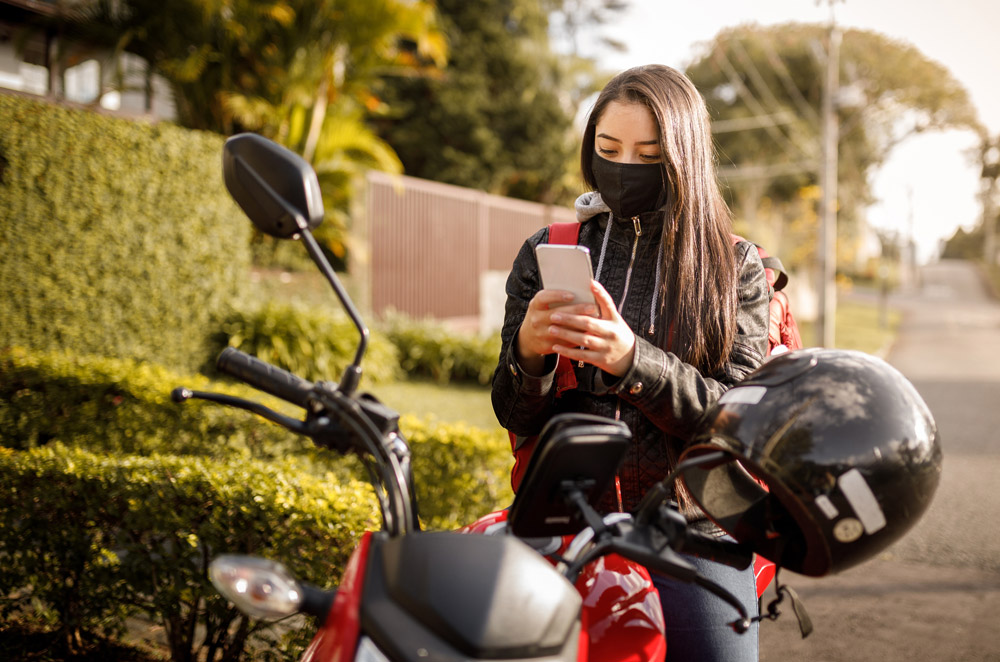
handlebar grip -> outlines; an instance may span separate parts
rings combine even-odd
[[[307,407],[309,395],[313,387],[312,383],[278,367],[269,364],[229,346],[221,352],[215,365],[221,372],[237,378],[253,387],[304,408]]]
[[[753,562],[753,552],[747,547],[736,542],[717,538],[696,531],[688,530],[678,551],[727,565],[740,570],[747,568]]]

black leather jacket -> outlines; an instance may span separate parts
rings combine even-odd
[[[770,292],[759,255],[752,243],[744,242],[734,245],[739,274],[737,336],[730,355],[720,374],[707,375],[651,343],[651,303],[656,292],[655,267],[662,227],[658,213],[640,216],[641,235],[637,237],[632,221],[615,220],[610,233],[599,280],[622,310],[621,314],[636,334],[635,356],[630,368],[620,380],[591,366],[575,367],[579,387],[555,396],[554,380],[555,356],[546,357],[547,374],[538,378],[525,373],[515,359],[513,344],[531,298],[541,287],[533,246],[548,241],[548,228],[544,228],[524,242],[506,284],[507,297],[500,361],[493,377],[492,402],[500,425],[521,436],[538,434],[546,421],[558,412],[580,412],[620,418],[628,424],[635,438],[619,472],[623,510],[632,511],[648,488],[666,476],[678,454],[698,426],[707,410],[723,393],[762,363],[768,340],[768,308]],[[579,242],[590,249],[595,275],[609,213],[601,213],[580,224]],[[602,498],[601,509],[606,512],[619,509],[614,487]],[[636,251],[624,307],[620,304],[634,246]]]

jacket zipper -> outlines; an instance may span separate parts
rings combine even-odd
[[[629,289],[635,260],[637,254],[638,242],[642,233],[640,221],[638,215],[631,218],[635,231],[635,239],[633,245],[629,263],[626,274],[626,279],[621,301],[618,307],[619,314],[624,306]]]
[[[642,233],[640,221],[638,216],[633,216],[632,219],[635,231],[635,239],[633,245],[629,263],[626,274],[626,279],[622,296],[620,303],[618,307],[618,312],[621,313],[627,297],[631,280],[632,273],[637,252],[639,238]],[[622,491],[621,487],[620,474],[616,471],[615,480],[616,493],[619,512],[624,512]],[[620,420],[620,400],[616,403],[615,420]]]

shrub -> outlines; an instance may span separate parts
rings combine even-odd
[[[345,483],[303,475],[292,462],[214,462],[197,458],[104,456],[56,445],[24,452],[0,451],[0,482],[7,494],[0,503],[0,620],[28,612],[57,625],[68,648],[85,639],[83,634],[120,632],[129,613],[145,612],[164,628],[173,659],[214,659],[237,655],[258,640],[271,647],[279,635],[235,611],[210,585],[206,571],[209,560],[220,553],[248,553],[281,560],[300,579],[323,587],[335,584],[360,533],[375,526],[377,512],[370,488],[353,480]]]
[[[411,448],[414,477],[422,520],[427,528],[446,530],[469,524],[487,513],[509,506],[513,498],[510,482],[512,459],[508,438],[502,430],[483,431],[460,424],[448,424],[406,416],[401,419],[400,427]]]
[[[339,379],[344,369],[354,358],[360,339],[356,329],[347,315],[331,313],[322,308],[310,307],[296,303],[287,304],[270,301],[251,311],[235,311],[226,318],[214,340],[219,347],[231,346],[312,381]],[[401,377],[397,349],[382,334],[370,332],[368,347],[362,365],[364,379],[376,383]]]
[[[66,648],[82,645],[88,633],[116,636],[130,612],[145,611],[165,628],[175,659],[184,659],[199,647],[205,657],[243,646],[256,646],[262,654],[278,655],[284,647],[277,632],[247,621],[222,603],[205,581],[204,566],[211,555],[223,551],[259,554],[289,562],[293,571],[308,581],[331,585],[360,531],[378,526],[376,505],[355,457],[342,458],[253,415],[205,403],[173,404],[166,395],[172,386],[181,384],[201,390],[219,390],[261,401],[294,417],[302,411],[239,384],[214,382],[202,376],[186,377],[149,363],[10,348],[0,352],[0,443],[23,451],[0,448],[0,619],[27,612],[60,632]],[[422,521],[429,529],[453,529],[510,503],[510,454],[504,434],[403,416],[399,425],[410,446]]]
[[[490,383],[497,364],[501,345],[499,334],[483,337],[451,331],[441,324],[430,320],[416,321],[395,313],[386,317],[380,327],[398,350],[402,368],[409,376],[428,376],[441,383],[453,381],[470,381],[485,385]]]
[[[241,384],[213,382],[202,376],[185,376],[152,363],[75,355],[63,352],[34,352],[20,348],[0,349],[0,445],[16,449],[29,449],[56,441],[97,452],[124,454],[194,454],[219,457],[229,455],[266,458],[302,451],[308,442],[247,412],[194,402],[180,405],[169,400],[170,390],[179,385],[198,390],[215,390],[259,401],[293,416],[302,411]]]
[[[316,476],[332,472],[342,480],[366,478],[357,459],[314,448],[310,441],[244,411],[193,401],[180,405],[169,400],[169,389],[181,385],[200,390],[212,390],[260,401],[288,415],[301,418],[301,410],[239,384],[213,382],[202,376],[184,377],[158,366],[130,361],[11,349],[0,352],[0,445],[15,449],[29,449],[57,443],[93,452],[120,455],[196,455],[219,458],[274,459],[295,457],[300,471]],[[483,431],[461,424],[447,424],[403,415],[399,427],[411,446],[416,486],[423,519],[430,528],[445,529],[468,523],[490,511],[508,505],[512,497],[509,487],[511,456],[507,439],[501,430]]]
[[[266,462],[236,458],[218,462],[198,457],[105,455],[56,443],[22,452],[0,449],[0,485],[5,493],[0,512],[0,621],[25,614],[58,630],[68,651],[99,635],[119,635],[128,616],[141,611],[163,627],[174,659],[218,659],[253,646],[277,656],[284,647],[278,631],[243,617],[218,596],[205,575],[208,562],[219,553],[245,553],[281,560],[298,578],[324,587],[335,584],[360,533],[378,527],[377,508],[369,486],[347,475],[323,474],[292,459]],[[402,428],[411,445],[422,518],[427,528],[450,530],[510,503],[509,452],[498,434],[404,417]]]
[[[43,350],[70,350],[85,354],[148,360],[183,369],[195,369],[206,360],[206,340],[250,270],[250,224],[226,194],[221,175],[222,136],[185,130],[165,124],[151,125],[64,108],[14,96],[0,95],[0,164],[0,242],[4,256],[0,263],[0,346],[13,345]]]

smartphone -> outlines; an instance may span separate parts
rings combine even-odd
[[[560,244],[538,244],[535,248],[536,259],[539,266],[543,289],[570,291],[574,296],[573,303],[596,303],[590,286],[593,276],[589,249],[585,246]]]

